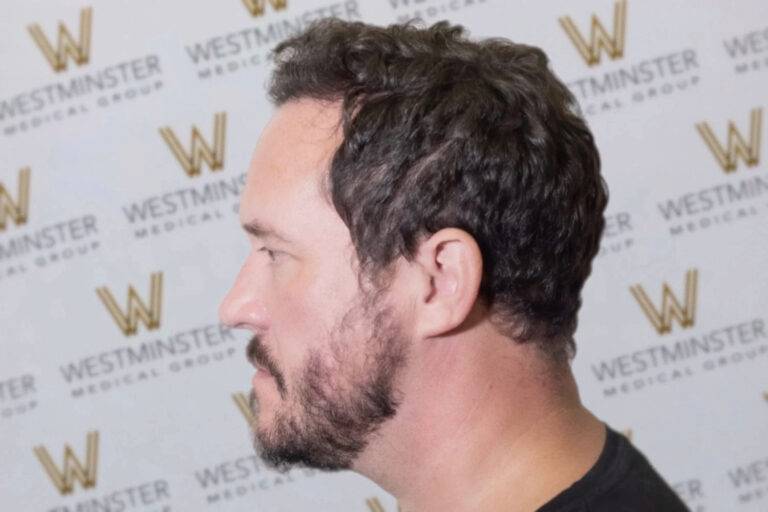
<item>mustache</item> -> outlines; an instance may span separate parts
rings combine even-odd
[[[286,392],[285,380],[282,374],[266,346],[262,342],[258,335],[254,335],[249,342],[246,348],[246,357],[251,364],[265,368],[273,377],[276,382],[278,390],[283,398],[285,398]]]

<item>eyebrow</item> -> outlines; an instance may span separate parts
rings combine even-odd
[[[273,239],[281,241],[285,243],[292,244],[291,240],[286,237],[274,229],[254,219],[242,225],[242,228],[248,233],[256,238]]]

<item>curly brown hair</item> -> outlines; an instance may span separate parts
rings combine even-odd
[[[560,360],[572,355],[581,292],[603,231],[607,189],[600,173],[600,160],[593,137],[578,111],[574,97],[548,67],[548,59],[543,50],[504,39],[468,40],[463,27],[441,22],[424,29],[408,24],[379,27],[327,18],[311,25],[302,33],[277,45],[270,94],[276,106],[299,97],[342,102],[343,140],[334,155],[328,177],[329,194],[334,207],[349,229],[363,273],[372,275],[387,269],[399,255],[411,260],[422,237],[448,227],[461,228],[474,237],[481,249],[484,267],[480,295],[493,312],[492,318],[505,334],[519,342],[534,341],[544,352]]]

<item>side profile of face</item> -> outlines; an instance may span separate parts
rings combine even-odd
[[[258,370],[252,381],[251,403],[256,420],[253,426],[255,445],[265,461],[280,469],[296,464],[326,469],[348,469],[377,427],[395,414],[398,403],[397,377],[406,360],[409,333],[387,294],[361,290],[355,266],[355,253],[348,230],[327,198],[325,180],[333,153],[341,141],[338,105],[309,100],[290,101],[279,108],[261,135],[250,166],[240,208],[240,220],[247,233],[251,249],[231,289],[220,306],[220,317],[225,324],[247,329],[254,333],[246,353]]]

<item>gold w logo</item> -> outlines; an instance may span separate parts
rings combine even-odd
[[[46,448],[42,446],[35,447],[33,451],[61,495],[66,495],[72,493],[75,481],[79,481],[84,490],[95,486],[96,480],[99,435],[97,431],[87,433],[86,461],[84,465],[79,460],[70,446],[66,443],[64,453],[63,470],[55,464]]]
[[[214,115],[213,149],[203,137],[197,127],[193,124],[191,137],[190,152],[185,150],[170,127],[164,127],[159,130],[161,135],[188,176],[192,177],[200,174],[203,160],[213,172],[223,168],[225,143],[226,113],[221,112]]]
[[[613,60],[623,57],[626,29],[626,0],[619,0],[614,4],[613,35],[610,35],[594,13],[591,18],[590,35],[588,43],[569,16],[559,18],[560,24],[583,58],[589,66],[597,65],[600,61],[602,50],[606,52],[609,58]]]
[[[28,218],[29,204],[30,176],[31,171],[29,167],[25,167],[19,170],[18,185],[18,200],[14,201],[1,182],[0,185],[0,232],[5,230],[8,216],[17,225],[25,224]]]
[[[249,398],[246,394],[241,392],[237,392],[232,394],[232,398],[249,425],[255,425],[255,417],[250,406]]]
[[[160,325],[162,294],[162,272],[151,273],[149,308],[143,301],[132,285],[128,288],[127,313],[123,312],[106,286],[98,288],[96,292],[101,300],[108,310],[122,332],[127,336],[136,334],[139,321],[143,323],[148,330],[157,329]]]
[[[285,9],[287,6],[287,0],[242,0],[245,6],[254,17],[261,16],[265,13],[266,4],[268,3],[272,5],[273,9],[277,11]]]
[[[671,331],[672,323],[675,318],[684,329],[694,325],[697,294],[698,271],[695,269],[687,270],[685,282],[685,306],[682,306],[668,284],[664,281],[662,289],[661,311],[657,310],[641,286],[637,285],[630,287],[630,291],[640,305],[646,315],[660,335]]]
[[[92,11],[90,7],[81,9],[80,14],[79,43],[76,43],[70,32],[63,23],[59,21],[57,46],[55,50],[38,24],[29,25],[28,30],[35,42],[41,50],[55,72],[60,72],[66,69],[68,57],[72,58],[77,65],[83,65],[88,63],[90,50]]]
[[[696,127],[705,142],[714,155],[722,169],[727,173],[733,172],[737,167],[739,158],[743,159],[748,167],[753,167],[759,163],[759,159],[762,117],[762,108],[753,108],[750,114],[750,123],[749,144],[732,121],[728,123],[727,141],[725,149],[720,143],[709,126],[706,122],[698,123]]]
[[[370,512],[385,512],[385,508],[381,504],[377,497],[373,497],[375,498],[370,498],[366,499],[366,504]],[[400,509],[398,506],[398,512]]]

